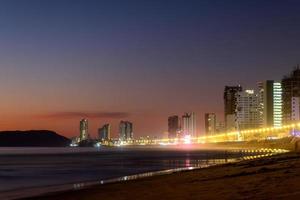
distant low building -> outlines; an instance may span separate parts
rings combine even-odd
[[[78,145],[80,142],[80,138],[78,137],[72,137],[71,140],[71,144],[69,145],[74,146],[78,146]]]

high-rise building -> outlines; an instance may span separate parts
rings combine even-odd
[[[259,104],[258,108],[259,116],[259,127],[261,128],[267,126],[264,121],[264,117],[266,114],[265,108],[264,107],[266,103],[263,101],[265,100],[268,93],[269,92],[266,92],[267,81],[263,81],[265,82],[258,82],[258,98]]]
[[[297,65],[297,66],[292,72],[289,76],[285,76],[282,80],[281,85],[282,83],[282,110],[283,124],[287,124],[291,122],[292,120],[292,98],[295,97],[300,97],[300,72],[299,65]]]
[[[216,125],[217,125],[216,114],[214,113],[205,113],[205,131],[206,135],[213,135],[215,134],[217,130],[215,129],[217,128]]]
[[[282,91],[281,84],[280,82],[276,82],[272,80],[268,80],[258,84],[259,90],[259,109],[261,121],[260,123],[262,128],[263,127],[281,127],[282,125]]]
[[[281,82],[274,82],[273,85],[273,126],[276,127],[282,127],[282,87]]]
[[[217,121],[216,126],[216,132],[217,134],[221,133],[225,133],[226,131],[225,127],[225,123],[220,121]]]
[[[292,113],[291,118],[292,116],[292,121],[299,121],[300,119],[300,97],[292,97]]]
[[[239,85],[237,86],[225,86],[223,100],[224,98],[224,112],[225,126],[227,131],[237,130],[236,129],[236,97],[237,93],[242,91],[242,87]]]
[[[179,117],[177,116],[170,116],[168,119],[168,137],[171,138],[176,138],[178,136],[178,132],[180,128],[179,125]]]
[[[133,124],[131,122],[127,121],[121,121],[119,125],[119,128],[120,140],[124,141],[128,140],[132,140],[133,138]]]
[[[110,138],[110,131],[111,127],[110,124],[106,124],[104,125],[100,128],[98,129],[99,139],[102,141],[108,141]]]
[[[257,128],[258,128],[260,124],[259,125],[260,120],[259,109],[259,98],[258,94],[255,93],[254,90],[244,90],[246,91],[238,92],[237,95],[237,106],[236,121],[238,130]]]
[[[82,119],[80,122],[80,137],[79,135],[80,141],[87,140],[89,138],[88,129],[88,120],[86,119]]]
[[[193,113],[185,113],[182,117],[182,132],[183,136],[186,136],[197,137],[196,130],[196,118],[195,113],[191,112]]]

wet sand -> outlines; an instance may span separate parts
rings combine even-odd
[[[47,195],[29,199],[54,200],[97,200],[101,199],[110,200],[141,199],[141,200],[166,199],[174,200],[181,199],[300,199],[300,154],[288,153],[271,157],[254,160],[244,161],[238,163],[228,164],[197,170],[153,177],[125,182],[102,185],[80,190]]]

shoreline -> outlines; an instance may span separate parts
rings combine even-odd
[[[169,153],[181,152],[175,156],[181,159],[180,156],[186,149],[191,154],[189,159],[179,163],[175,162],[168,167],[164,167],[153,169],[132,171],[131,173],[118,172],[118,175],[114,174],[107,175],[103,174],[99,176],[94,176],[87,179],[75,180],[72,181],[72,177],[68,176],[67,179],[60,179],[62,176],[56,176],[57,179],[48,179],[48,183],[44,181],[45,185],[30,185],[30,182],[25,182],[21,185],[12,189],[7,189],[1,188],[0,199],[17,199],[43,195],[51,193],[71,191],[79,189],[82,189],[96,185],[100,185],[101,180],[106,183],[109,182],[113,179],[120,181],[120,179],[127,179],[132,176],[137,178],[144,177],[144,174],[148,174],[145,176],[150,176],[158,174],[160,175],[166,173],[163,171],[170,171],[175,172],[189,168],[193,169],[197,168],[201,168],[218,164],[218,165],[238,160],[253,158],[253,156],[259,156],[266,153],[268,155],[277,153],[281,153],[285,150],[275,149],[252,149],[222,148],[208,149],[207,147],[197,148],[191,148],[187,145],[183,152],[182,147],[170,148],[156,148],[138,149],[142,152],[170,152],[166,154],[169,156]],[[22,158],[30,156],[30,159],[35,158],[31,156],[36,156],[39,161],[40,153],[51,156],[45,160],[48,162],[52,163],[53,159],[48,160],[54,156],[60,156],[61,154],[57,154],[51,151],[50,155],[48,150],[45,152],[39,152],[39,154],[31,154],[32,149],[26,153],[5,155],[1,155],[1,158],[9,158],[6,163],[10,163],[14,156]],[[96,156],[98,152],[88,152],[83,155],[90,155],[94,160],[94,153]],[[127,151],[131,152],[132,150],[137,151],[137,149],[127,148],[124,148],[121,152]],[[36,173],[38,176],[45,175],[40,172],[34,172],[33,177]],[[43,159],[34,164],[38,166]],[[9,185],[4,185],[4,182],[2,186],[9,188]],[[62,155],[71,155],[71,154],[65,154],[65,150]],[[106,151],[100,152],[101,156]],[[80,152],[80,154],[74,154],[78,156],[84,152]],[[32,173],[29,169],[28,174]],[[22,166],[24,161],[20,162]],[[198,159],[195,155],[200,156]],[[69,174],[66,170],[64,173]],[[198,151],[201,153],[198,155]],[[196,154],[192,153],[196,151]],[[159,156],[163,156],[160,153]],[[44,165],[48,167],[48,164]],[[78,161],[78,159],[73,159]],[[194,160],[199,159],[201,160]]]
[[[168,199],[212,199],[221,199],[242,198],[243,193],[238,191],[244,188],[238,185],[237,188],[227,188],[227,184],[222,184],[223,181],[227,181],[240,182],[234,180],[247,177],[250,178],[246,183],[239,183],[246,188],[254,184],[263,184],[256,180],[258,177],[268,175],[274,170],[276,172],[280,171],[282,163],[293,166],[295,166],[295,162],[300,164],[300,158],[298,154],[292,153],[285,153],[279,154],[273,156],[222,164],[210,166],[206,168],[195,169],[188,171],[175,172],[170,174],[166,174],[135,179],[131,180],[121,181],[114,182],[89,186],[78,190],[73,190],[42,194],[43,195],[22,199],[33,200],[40,199],[44,200],[67,199],[86,199],[90,200],[103,198],[104,199],[151,199],[155,198]],[[283,178],[292,173],[288,170],[296,170],[293,168],[287,167],[282,170],[287,170],[281,174]],[[293,199],[293,195],[300,198],[300,193],[288,193],[287,195]],[[263,194],[268,192],[268,188],[257,189],[254,191],[259,191]],[[254,192],[253,198],[257,198],[264,199],[264,196]],[[276,198],[278,194],[268,194],[268,197]],[[204,186],[200,183],[204,182],[209,185]],[[175,191],[170,192],[173,185]],[[300,168],[294,173],[300,173]],[[194,182],[200,182],[196,186]],[[300,182],[299,177],[296,182]],[[164,183],[162,188],[160,183]],[[214,193],[217,189],[219,193]],[[117,194],[115,191],[121,191]],[[219,192],[223,194],[220,197]],[[203,190],[201,193],[197,192]],[[248,191],[247,196],[249,196]]]
[[[28,198],[48,195],[48,194],[69,192],[70,191],[86,189],[92,187],[99,186],[104,184],[108,184],[121,182],[125,182],[133,180],[138,180],[155,176],[159,176],[201,169],[210,167],[219,165],[218,166],[230,163],[244,161],[242,160],[253,159],[257,157],[274,155],[282,152],[283,151],[275,151],[271,149],[259,150],[247,150],[239,149],[241,150],[232,149],[230,150],[209,150],[209,152],[213,151],[218,152],[219,155],[218,158],[204,159],[202,164],[197,165],[193,164],[191,166],[168,169],[164,169],[152,171],[147,171],[135,174],[131,174],[105,179],[101,179],[85,180],[78,182],[73,182],[61,184],[57,184],[38,187],[29,187],[21,188],[18,190],[8,190],[1,193],[2,197],[6,199],[23,199]],[[233,155],[243,155],[241,158],[240,156],[234,157],[236,156],[230,157]]]

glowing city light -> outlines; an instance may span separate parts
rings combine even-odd
[[[191,144],[191,136],[189,135],[185,135],[184,138],[184,144]]]

